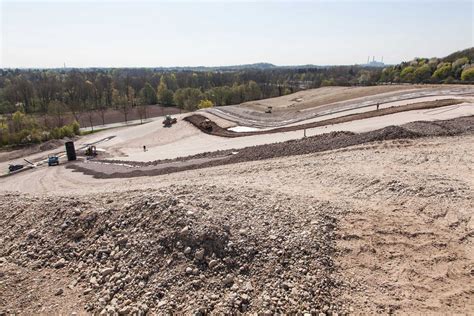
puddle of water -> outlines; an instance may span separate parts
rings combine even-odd
[[[236,126],[234,127],[228,128],[229,131],[238,132],[248,132],[259,131],[260,129],[252,127],[242,126]]]

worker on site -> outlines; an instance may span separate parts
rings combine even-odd
[[[379,109],[379,103],[377,103],[376,108],[378,111]]]
[[[143,149],[145,153],[146,151],[146,145],[143,145]]]

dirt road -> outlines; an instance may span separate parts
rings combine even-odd
[[[239,125],[266,128],[272,128],[285,126],[327,115],[335,114],[344,111],[363,111],[372,106],[380,105],[395,106],[418,102],[441,99],[448,97],[472,97],[474,93],[474,87],[470,85],[459,86],[427,85],[429,86],[389,86],[385,87],[388,91],[392,88],[394,92],[382,92],[384,87],[330,87],[305,91],[281,97],[246,103],[239,105],[213,108],[208,111],[216,116],[235,122]],[[267,106],[276,106],[271,114],[265,112]],[[255,103],[261,104],[257,107],[251,105]],[[364,97],[357,97],[360,93],[364,94]],[[330,94],[331,98],[325,98],[326,94]]]

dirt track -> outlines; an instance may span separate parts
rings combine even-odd
[[[429,86],[417,85],[387,85],[383,86],[349,87],[342,87],[332,86],[300,91],[289,95],[268,99],[245,102],[240,105],[243,107],[258,110],[265,110],[268,106],[272,106],[275,110],[292,108],[299,109],[312,108],[332,103],[346,101],[356,99],[361,99],[377,95],[395,95],[398,93],[405,93],[418,90],[425,90]]]
[[[332,150],[357,145],[388,140],[401,139],[399,140],[438,136],[450,136],[474,133],[474,116],[470,116],[446,121],[430,122],[413,122],[400,127],[396,126],[390,126],[379,130],[357,134],[346,132],[334,132],[287,142],[256,146],[238,149],[205,153],[176,159],[147,162],[140,162],[113,160],[99,160],[83,163],[76,163],[70,164],[66,167],[98,178],[112,178],[153,176],[201,168],[238,163],[248,161],[261,160],[295,155],[299,155]]]
[[[214,115],[234,122],[239,125],[263,128],[272,128],[285,126],[303,121],[317,118],[321,116],[339,112],[366,108],[380,104],[381,108],[397,104],[402,105],[417,102],[449,98],[472,97],[474,93],[474,85],[453,86],[441,85],[425,85],[420,86],[396,86],[374,87],[328,87],[300,92],[285,96],[246,103],[239,105],[213,108],[206,110]],[[274,108],[271,114],[265,113],[267,106],[273,106]],[[382,92],[385,90],[396,89],[391,92]],[[250,105],[254,103],[259,103],[257,107]],[[360,97],[358,93],[366,96]]]
[[[194,114],[186,117],[184,119],[192,124],[203,132],[212,135],[223,137],[238,137],[287,132],[324,126],[348,122],[375,117],[408,111],[431,109],[463,103],[463,100],[447,99],[443,100],[423,102],[415,103],[403,106],[393,107],[377,110],[368,111],[361,113],[346,115],[320,121],[271,129],[269,130],[250,132],[235,132],[221,127],[211,120],[204,116],[198,114]],[[208,129],[203,128],[203,123],[207,120],[212,128]]]

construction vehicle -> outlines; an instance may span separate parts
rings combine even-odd
[[[266,113],[271,114],[272,112],[272,106],[268,106],[265,112]]]
[[[10,164],[8,168],[9,168],[9,172],[11,173],[21,169],[25,166],[18,164]]]
[[[211,132],[212,130],[212,125],[210,120],[208,119],[203,120],[205,121],[200,122],[200,127],[204,130],[208,132]]]
[[[170,127],[174,124],[177,123],[177,119],[176,118],[172,118],[171,115],[166,115],[166,116],[163,122],[164,127]]]
[[[48,166],[59,165],[59,157],[55,155],[48,155]]]
[[[89,157],[95,157],[97,154],[96,146],[90,145],[92,146],[88,146],[85,152],[85,155]]]

